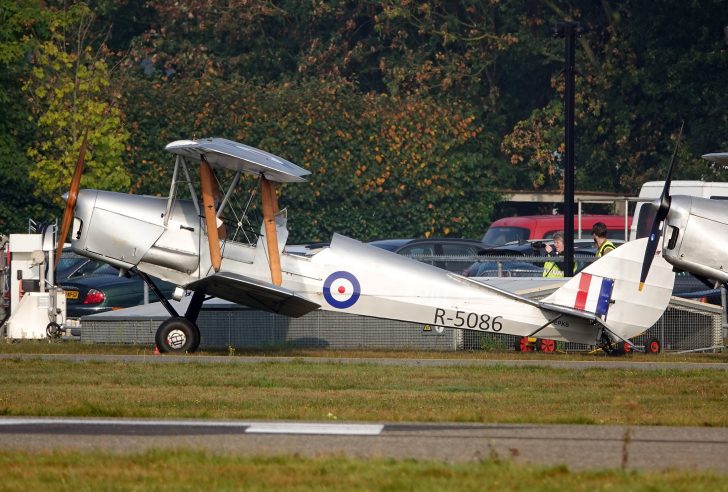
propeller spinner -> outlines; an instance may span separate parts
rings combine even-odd
[[[658,209],[653,222],[649,236],[641,271],[640,279],[639,290],[642,291],[657,249],[658,244],[662,234],[664,223],[670,209],[671,199],[669,192],[676,155],[684,126],[684,121],[681,126],[677,141],[675,146],[661,196],[658,201]]]

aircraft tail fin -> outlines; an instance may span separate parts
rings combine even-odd
[[[569,280],[555,292],[541,301],[542,307],[583,317],[593,317],[618,336],[627,339],[640,334],[657,322],[667,308],[672,293],[674,281],[674,274],[670,265],[663,259],[658,251],[642,290],[640,290],[639,275],[647,244],[647,237],[626,243],[588,266],[581,272]]]

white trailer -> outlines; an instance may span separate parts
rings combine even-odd
[[[10,315],[4,326],[6,338],[14,339],[40,339],[50,337],[59,337],[63,332],[63,325],[66,313],[66,303],[65,292],[54,285],[53,276],[54,227],[48,227],[45,234],[10,234],[9,251],[10,261],[7,273],[10,295]]]
[[[660,197],[664,186],[664,181],[652,181],[644,183],[640,191],[633,218],[630,231],[630,240],[648,236],[654,219],[654,207],[649,207],[650,203]],[[670,186],[671,195],[681,195],[720,200],[728,200],[728,182],[709,182],[693,180],[687,180],[683,181],[673,180]]]

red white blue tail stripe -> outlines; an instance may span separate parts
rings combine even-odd
[[[597,316],[605,318],[609,307],[614,283],[613,279],[598,276],[582,272],[573,307],[576,309],[593,313]]]

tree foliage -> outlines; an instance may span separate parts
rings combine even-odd
[[[162,151],[159,143],[190,136],[226,136],[276,153],[312,171],[307,183],[285,186],[281,202],[293,210],[290,225],[292,240],[327,240],[334,231],[365,239],[378,237],[462,234],[480,235],[487,221],[496,197],[487,191],[487,171],[479,161],[481,126],[463,104],[455,101],[445,106],[429,98],[392,96],[372,93],[362,94],[350,83],[340,80],[324,82],[316,80],[294,84],[270,84],[264,87],[242,81],[215,81],[177,80],[162,84],[152,81],[126,85],[129,96],[134,95],[136,111],[127,115],[134,130],[129,161],[134,162],[134,174],[141,177],[134,184],[138,191],[148,193],[166,193],[166,187],[149,188],[155,174],[171,175],[172,157]],[[165,119],[151,118],[159,104],[169,108]]]
[[[724,149],[727,143],[725,122],[728,103],[721,95],[721,78],[728,68],[728,53],[724,36],[724,17],[714,15],[718,3],[669,1],[657,5],[639,0],[626,3],[604,2],[563,11],[546,6],[546,11],[569,20],[579,21],[586,29],[580,40],[577,61],[580,73],[576,83],[576,183],[580,189],[605,190],[635,193],[644,181],[663,177],[682,120],[687,124],[676,179],[723,180],[728,176],[724,170],[711,167],[698,157],[703,153]],[[502,149],[508,160],[529,179],[520,182],[521,186],[547,189],[559,186],[561,175],[558,158],[563,151],[563,103],[564,82],[561,74],[554,73],[551,80],[553,98],[542,107],[535,108],[527,118],[517,123],[502,142]]]
[[[285,188],[282,200],[291,205],[293,240],[326,239],[333,230],[365,239],[377,236],[443,234],[480,236],[490,218],[495,188],[558,190],[562,183],[563,125],[563,40],[553,38],[552,29],[559,21],[576,20],[586,28],[577,43],[576,128],[576,189],[636,193],[644,180],[661,179],[682,120],[686,129],[674,178],[726,179],[725,170],[708,166],[698,155],[728,146],[728,101],[722,95],[728,68],[723,1],[663,1],[508,0],[443,2],[319,0],[313,2],[253,0],[97,0],[87,3],[0,0],[0,62],[6,70],[0,76],[0,94],[11,110],[0,118],[0,178],[11,195],[0,204],[2,215],[23,217],[45,207],[45,197],[29,201],[30,180],[12,176],[30,174],[37,190],[57,196],[75,160],[82,126],[91,130],[90,171],[83,184],[142,193],[166,193],[171,167],[162,147],[173,139],[216,136],[234,139],[275,152],[314,171],[309,183]],[[26,81],[28,99],[19,96],[20,80]]]
[[[108,90],[110,77],[108,67],[103,57],[104,51],[95,52],[85,39],[91,14],[85,7],[79,5],[57,15],[50,24],[50,38],[38,44],[34,52],[33,66],[23,88],[31,103],[31,112],[39,138],[31,143],[27,153],[34,163],[29,172],[37,196],[51,196],[58,205],[62,204],[61,194],[66,191],[77,161],[83,134],[87,132],[89,145],[86,154],[86,167],[82,180],[83,186],[116,190],[127,190],[131,181],[121,159],[128,133],[122,125],[122,114]]]
[[[50,17],[38,0],[0,0],[0,74],[0,103],[3,109],[0,113],[0,207],[0,232],[21,232],[26,230],[28,218],[43,219],[46,205],[34,197],[28,174],[30,162],[26,155],[26,143],[34,137],[34,129],[28,118],[29,107],[23,95],[21,78],[25,73],[25,60],[34,46],[33,40],[45,34]]]

